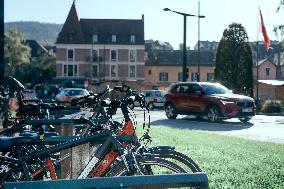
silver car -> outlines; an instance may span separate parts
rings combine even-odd
[[[163,107],[164,97],[164,96],[166,92],[162,90],[145,90],[144,92],[143,90],[143,94],[145,95],[146,104],[150,111],[151,110],[152,110],[156,108],[161,108]]]

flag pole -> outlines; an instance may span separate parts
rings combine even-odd
[[[258,51],[259,46],[258,39],[258,34],[260,26],[259,23],[259,9],[260,11],[259,1],[257,1],[258,3],[257,18],[257,22],[256,26],[257,24],[256,37],[256,107],[258,112],[259,108],[259,85],[258,81],[259,75],[258,71],[259,73],[258,62],[258,53],[259,49]]]

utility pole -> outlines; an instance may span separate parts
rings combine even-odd
[[[198,74],[197,77],[197,81],[200,82],[200,1],[198,1],[198,72],[197,70]]]
[[[0,23],[1,21],[0,26],[0,85],[4,84],[4,0],[0,0]]]

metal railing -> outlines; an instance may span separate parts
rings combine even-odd
[[[199,173],[185,174],[151,175],[145,176],[134,176],[114,177],[108,178],[104,177],[89,179],[83,179],[63,180],[41,181],[31,181],[15,182],[5,183],[5,189],[32,189],[36,188],[61,189],[107,189],[111,188],[138,189],[150,189],[173,188],[188,187],[192,187],[200,189],[208,189],[208,178],[206,174],[202,172]]]

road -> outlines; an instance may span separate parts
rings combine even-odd
[[[152,126],[158,125],[162,125],[167,127],[180,128],[186,128],[194,130],[197,130],[225,135],[241,137],[256,140],[269,142],[280,143],[284,144],[284,116],[275,116],[257,115],[252,118],[248,123],[242,123],[237,118],[229,119],[219,123],[210,123],[205,120],[199,120],[192,116],[183,116],[179,115],[176,120],[171,120],[167,119],[163,110],[155,110],[150,112],[150,120]],[[135,113],[138,123],[143,121],[143,113],[144,112],[135,107]],[[121,118],[122,114],[118,114],[116,118]]]

